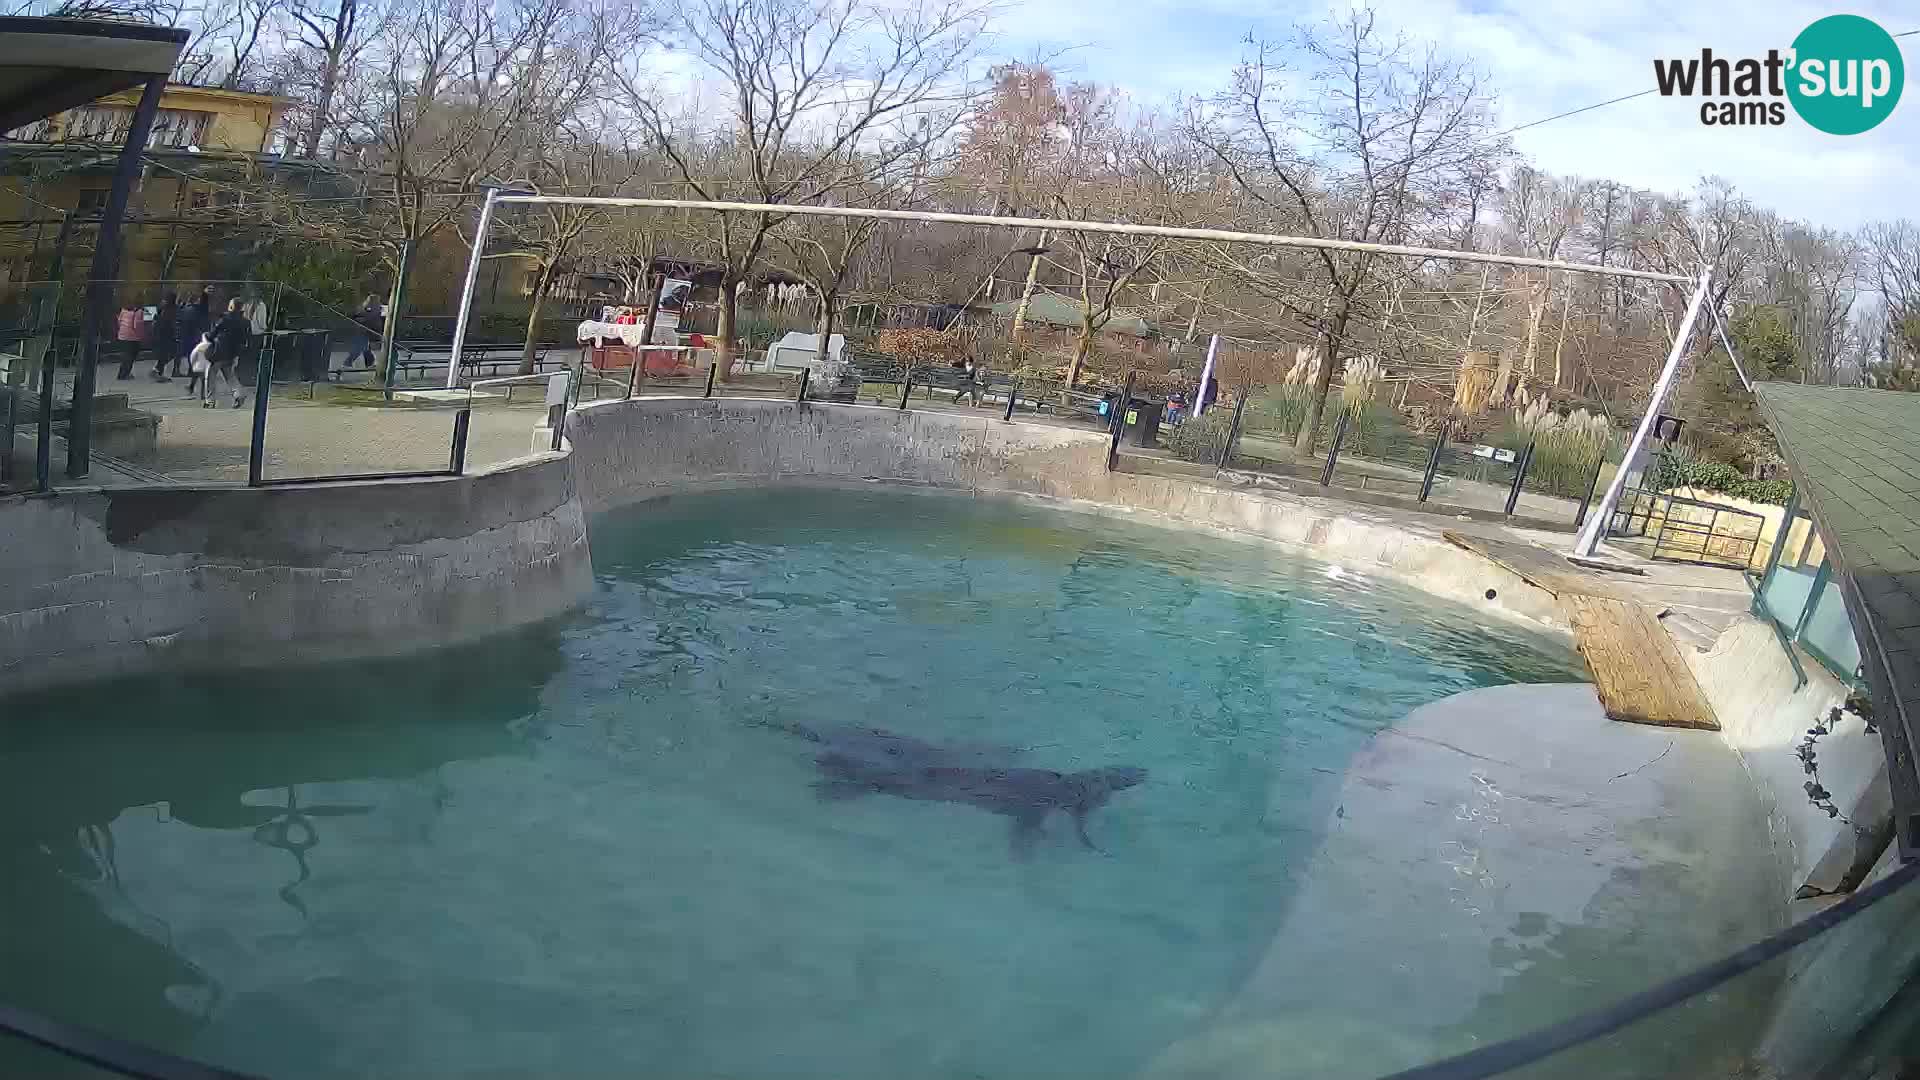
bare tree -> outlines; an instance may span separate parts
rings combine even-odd
[[[605,208],[572,204],[534,204],[500,216],[497,233],[508,246],[485,257],[522,260],[534,271],[529,286],[525,339],[518,374],[531,374],[535,370],[538,330],[544,303],[561,276],[574,266],[575,258],[594,254],[587,234],[605,228],[610,214]],[[545,192],[597,196],[616,195],[645,167],[645,160],[609,117],[601,116],[595,124],[569,122],[539,144],[538,165],[527,173],[526,187],[537,194]]]
[[[761,203],[819,202],[918,152],[917,115],[966,95],[962,81],[985,31],[987,9],[961,0],[917,0],[899,5],[860,0],[697,0],[685,7],[672,34],[676,44],[723,84],[731,113],[727,127],[713,132],[673,116],[660,106],[669,97],[629,70],[624,77],[627,101],[691,192],[707,200],[743,195]],[[718,214],[711,248],[721,271],[717,334],[720,372],[729,375],[733,360],[737,297],[782,218],[781,214]],[[725,187],[698,164],[713,157],[701,144],[720,143],[730,164]]]
[[[1878,294],[1880,306],[1884,314],[1884,340],[1889,344],[1881,351],[1895,354],[1884,358],[1896,366],[1908,365],[1920,352],[1920,227],[1910,220],[1870,224],[1861,232],[1863,272]]]
[[[606,11],[576,10],[569,0],[512,0],[503,4],[472,0],[429,0],[421,6],[382,22],[364,53],[368,87],[346,119],[360,141],[355,182],[362,192],[359,199],[316,200],[285,192],[274,208],[294,226],[379,255],[391,274],[390,300],[377,376],[385,377],[414,264],[427,240],[461,223],[472,210],[482,184],[524,159],[530,119],[564,116],[567,103],[583,100],[579,74],[555,61],[602,37]]]
[[[343,87],[358,67],[360,59],[392,13],[376,0],[286,0],[290,31],[287,42],[287,83],[300,91],[293,142],[302,157],[318,159],[325,137],[341,123],[339,103]],[[335,149],[341,145],[336,134]]]
[[[1463,162],[1484,150],[1476,145],[1488,132],[1488,96],[1474,72],[1433,52],[1418,53],[1378,29],[1372,11],[1358,10],[1330,26],[1303,31],[1301,45],[1308,62],[1311,94],[1283,84],[1282,47],[1267,41],[1252,41],[1249,56],[1235,70],[1232,87],[1195,126],[1195,136],[1210,148],[1241,190],[1257,203],[1301,220],[1313,236],[1377,243],[1402,241],[1427,221],[1438,202],[1436,187],[1456,176]],[[1309,454],[1335,369],[1359,302],[1374,283],[1375,256],[1314,249],[1322,287],[1315,314],[1321,361],[1295,445],[1296,456]]]

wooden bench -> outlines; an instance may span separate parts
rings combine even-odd
[[[396,382],[408,377],[411,373],[425,373],[445,369],[452,352],[450,343],[416,343],[396,342],[393,366]],[[461,365],[462,371],[483,378],[518,373],[522,359],[520,347],[511,346],[480,346],[466,352]],[[535,372],[570,369],[573,365],[566,360],[550,357],[551,353],[569,348],[563,344],[536,344]],[[512,355],[488,355],[503,353],[510,349]]]

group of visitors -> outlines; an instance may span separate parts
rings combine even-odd
[[[221,382],[235,409],[243,403],[243,392],[235,372],[238,361],[247,354],[249,344],[267,328],[268,306],[258,297],[250,303],[238,296],[229,299],[224,314],[214,320],[215,290],[209,284],[192,300],[183,304],[178,294],[165,296],[150,316],[145,308],[132,305],[119,311],[115,334],[122,355],[117,380],[129,380],[142,348],[151,348],[155,360],[151,378],[157,382],[168,382],[185,374],[189,379],[189,395],[198,394],[203,408],[215,407],[215,381]]]

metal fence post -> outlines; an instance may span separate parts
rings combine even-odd
[[[1252,387],[1242,388],[1242,392],[1236,403],[1230,422],[1226,438],[1222,446],[1216,466],[1216,471],[1230,467],[1235,446],[1241,431],[1244,411],[1248,402],[1252,395]]]
[[[903,411],[907,409],[911,390],[913,385],[912,369],[909,365],[904,372],[900,397],[898,405],[898,409]]]
[[[248,486],[261,486],[263,480],[264,458],[264,442],[267,425],[271,382],[275,359],[273,347],[270,343],[262,348],[256,369],[255,393],[249,454]]]
[[[1331,442],[1320,479],[1320,485],[1324,487],[1330,486],[1338,457],[1352,414],[1351,410],[1343,407],[1336,421],[1336,425],[1332,435]]]
[[[1799,496],[1797,483],[1793,486],[1788,500],[1783,509],[1782,522],[1760,575],[1762,582],[1777,568],[1799,509]]]
[[[704,392],[702,396],[705,398],[712,398],[714,394],[715,380],[717,372],[718,360],[710,361]]]
[[[796,396],[794,400],[798,403],[804,403],[806,399],[810,375],[810,368],[803,368],[800,373],[797,386]]]
[[[635,354],[626,388],[625,399],[630,399],[634,396],[636,385],[643,377],[645,350],[652,342],[660,303],[667,275],[660,274],[655,276],[644,320],[641,345]]]
[[[1113,471],[1116,466],[1120,441],[1123,435],[1128,411],[1130,407],[1137,374],[1137,370],[1129,370],[1119,399],[1116,404],[1113,415],[1110,419],[1110,445],[1107,460],[1107,471]]]
[[[463,474],[466,455],[471,412],[471,407],[459,409],[455,414],[449,468],[450,474],[456,476]]]
[[[1007,404],[1002,420],[1008,422],[1012,421],[1020,381],[1016,378],[1009,383]]]
[[[1802,637],[1815,608],[1829,584],[1832,573],[1832,563],[1830,558],[1823,558],[1810,585],[1805,605],[1797,618],[1790,636],[1797,641]]]
[[[1596,462],[1592,475],[1581,500],[1574,522],[1574,527],[1577,529],[1584,525],[1588,513],[1603,470],[1606,462],[1604,451]]]
[[[0,387],[0,431],[4,432],[6,441],[4,446],[0,446],[0,489],[11,487],[13,477],[13,442],[17,419],[17,407],[18,393],[11,387]]]
[[[1514,514],[1535,449],[1536,442],[1531,439],[1522,452],[1517,463],[1515,476],[1510,488],[1504,511],[1506,517]]]
[[[1423,503],[1428,501],[1434,485],[1450,427],[1450,422],[1443,420],[1436,434],[1434,442],[1430,451],[1417,501]]]

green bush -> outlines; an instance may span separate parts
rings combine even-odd
[[[1294,437],[1307,413],[1311,395],[1305,388],[1294,385],[1284,385],[1270,389],[1248,402],[1244,424],[1247,430],[1290,439]]]
[[[1621,454],[1618,437],[1597,415],[1578,410],[1564,418],[1541,410],[1521,411],[1488,438],[1488,444],[1512,450],[1518,455],[1532,441],[1534,450],[1526,481],[1526,489],[1572,499],[1584,498],[1594,480],[1595,468],[1602,459],[1617,460]]]
[[[1342,453],[1385,462],[1423,462],[1425,451],[1417,437],[1405,427],[1397,410],[1383,403],[1370,402],[1350,410],[1347,432],[1344,439]]]
[[[1655,473],[1655,482],[1660,491],[1688,487],[1704,491],[1719,493],[1754,502],[1783,506],[1792,494],[1793,486],[1790,480],[1750,480],[1733,466],[1722,462],[1696,460],[1690,451],[1680,450],[1661,455]]]
[[[1212,464],[1218,461],[1220,451],[1225,443],[1231,423],[1231,409],[1213,408],[1198,419],[1193,419],[1175,427],[1161,429],[1169,451],[1182,460]]]

